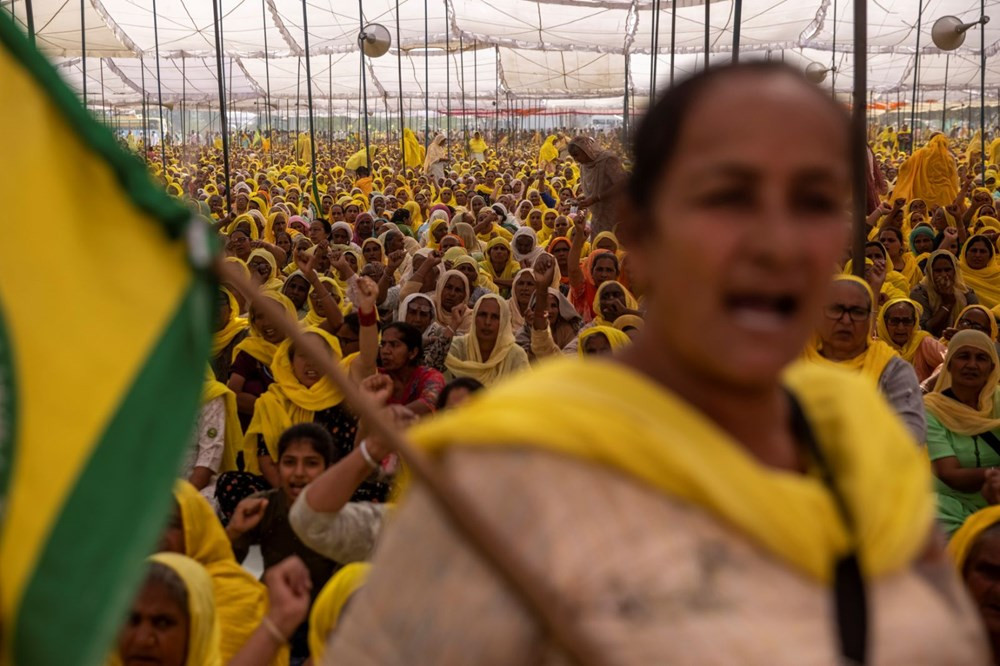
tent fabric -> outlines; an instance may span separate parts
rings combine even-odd
[[[363,22],[356,4],[339,0],[311,0],[307,5],[314,108],[343,108],[349,100],[358,101],[360,59],[356,42],[362,22],[384,24],[392,36],[392,48],[384,57],[366,60],[370,104],[397,99],[459,100],[463,93],[469,105],[487,100],[538,97],[573,100],[620,97],[627,90],[636,96],[648,95],[651,64],[653,0],[429,0],[425,25],[425,0],[399,0],[398,17],[395,0],[364,0]],[[142,101],[141,74],[145,68],[147,100],[156,101],[156,36],[159,40],[161,88],[164,102],[209,102],[218,96],[212,4],[203,0],[157,0],[158,35],[153,32],[152,4],[123,0],[85,0],[82,23],[80,5],[59,0],[32,0],[37,44],[53,58],[71,86],[82,91],[84,56],[89,104],[133,105]],[[304,98],[305,41],[301,0],[221,0],[226,95],[236,104],[263,99],[269,75],[272,99]],[[831,0],[744,0],[740,28],[741,58],[781,59],[802,66],[815,61],[836,68],[822,85],[846,93],[853,86],[852,26],[853,2]],[[898,93],[909,98],[917,52],[918,2],[887,0],[869,4],[868,84],[874,98],[893,101]],[[934,19],[949,13],[969,22],[979,18],[976,0],[936,0],[926,3],[920,22],[920,93],[925,100],[938,100],[946,87],[956,93],[948,99],[978,99],[980,26],[969,31],[964,45],[947,56],[934,46],[929,35]],[[704,0],[676,0],[675,77],[705,67]],[[734,0],[717,0],[710,3],[709,63],[726,62],[732,57]],[[987,89],[1000,88],[1000,19],[986,24]],[[656,63],[659,81],[669,79],[671,2],[662,2]],[[12,9],[21,26],[27,25],[26,2],[15,2]],[[396,54],[402,53],[402,78],[398,74]]]

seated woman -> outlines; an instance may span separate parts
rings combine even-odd
[[[370,562],[353,562],[340,569],[321,590],[317,596],[310,612],[308,625],[309,629],[308,639],[310,659],[310,665],[315,666],[321,665],[326,644],[330,636],[334,632],[354,594],[362,588],[371,568]]]
[[[959,271],[958,261],[954,254],[944,249],[939,249],[932,253],[927,262],[925,276],[910,292],[910,298],[920,304],[923,309],[920,318],[921,328],[936,336],[941,336],[946,328],[952,327],[957,319],[958,313],[970,304],[975,304],[979,302],[975,292],[966,286]]]
[[[471,288],[471,292],[467,304],[469,308],[474,307],[475,303],[484,295],[488,293],[499,293],[499,289],[493,282],[485,270],[471,256],[465,255],[457,258],[449,269],[461,272],[466,278]]]
[[[531,297],[535,294],[535,281],[533,271],[529,268],[523,268],[515,274],[512,284],[511,295],[507,302],[511,315],[511,325],[515,335],[524,327],[526,317],[530,318]]]
[[[227,289],[220,289],[218,293],[217,306],[218,317],[216,322],[211,351],[211,366],[216,379],[224,383],[228,381],[234,356],[233,351],[236,345],[248,335],[248,320],[239,316],[239,305],[234,295]]]
[[[971,236],[962,249],[959,264],[962,281],[975,292],[978,301],[988,308],[992,308],[1000,304],[1000,263],[996,258],[996,251],[993,241],[984,235],[978,235]]]
[[[319,476],[335,461],[332,439],[326,430],[314,423],[300,423],[283,432],[278,442],[278,463],[280,486],[249,496],[241,501],[226,527],[226,533],[231,543],[236,561],[243,563],[251,546],[259,544],[264,567],[268,569],[291,556],[296,556],[306,565],[311,581],[311,592],[313,599],[337,570],[340,565],[305,546],[295,534],[289,522],[289,511],[294,501],[305,487]],[[308,655],[307,635],[309,627],[304,623],[297,627],[290,644],[292,659],[305,659]]]
[[[529,304],[532,320],[528,322],[515,334],[518,344],[528,353],[529,359],[533,360],[562,353],[572,353],[575,348],[578,333],[584,320],[560,290],[548,286],[551,282],[556,269],[555,260],[550,254],[540,258],[535,269],[535,291]]]
[[[905,361],[885,342],[871,339],[873,292],[866,282],[854,276],[838,275],[830,286],[823,310],[824,316],[814,337],[806,348],[806,358],[815,364],[836,366],[857,371],[867,378],[875,385],[907,427],[914,439],[921,444],[924,440],[926,425],[923,412],[922,395],[913,367]]]
[[[472,376],[487,387],[503,378],[529,367],[527,353],[516,344],[510,324],[510,313],[506,301],[496,294],[487,294],[480,299],[473,310],[473,328],[469,333],[454,338],[444,365],[453,377]]]
[[[296,270],[287,277],[280,292],[291,301],[296,311],[296,315],[299,319],[303,319],[308,312],[308,308],[306,299],[310,289],[310,285],[304,274],[300,270]]]
[[[954,534],[948,544],[947,550],[972,599],[979,609],[980,619],[988,634],[993,654],[992,664],[1000,665],[1000,616],[997,612],[996,590],[1000,584],[1000,506],[993,505],[980,510],[970,516]]]
[[[272,253],[266,249],[258,248],[251,253],[247,263],[251,274],[251,279],[255,285],[262,289],[268,290],[279,291],[283,284],[282,280],[278,277],[278,270],[277,263]]]
[[[927,415],[927,452],[932,462],[938,499],[938,521],[949,534],[955,531],[968,516],[987,505],[981,492],[986,481],[987,470],[1000,464],[1000,395],[997,390],[1000,379],[1000,365],[994,344],[984,333],[972,330],[964,330],[955,334],[950,342],[943,369],[932,392],[924,398]]]
[[[584,243],[587,237],[583,217],[579,215],[574,221],[575,226],[569,256],[567,260],[570,280],[570,301],[581,315],[585,322],[590,322],[596,315],[593,309],[593,303],[598,289],[603,282],[618,279],[620,274],[620,263],[615,253],[608,250],[599,249],[590,253],[582,264],[580,259]]]
[[[588,356],[594,356],[609,355],[631,343],[631,339],[626,334],[611,326],[601,325],[592,327],[580,333],[578,343],[578,353],[581,357]]]
[[[454,337],[468,332],[472,325],[471,310],[466,304],[469,296],[469,283],[464,274],[457,270],[448,270],[439,277],[434,296],[434,305],[435,319],[423,333],[424,353],[424,365],[440,372],[445,372],[445,361],[450,349]]]
[[[512,257],[509,241],[501,237],[497,237],[488,242],[484,259],[480,265],[492,281],[499,289],[501,296],[505,298],[509,297],[514,276],[521,267]]]
[[[902,274],[905,278],[908,289],[914,287],[923,276],[913,255],[907,252],[902,231],[895,227],[884,227],[879,233],[878,239],[886,252],[889,265],[893,270]]]
[[[395,322],[384,328],[382,332],[379,354],[379,372],[392,378],[393,388],[387,404],[402,405],[418,416],[427,415],[434,411],[439,396],[445,384],[443,375],[438,371],[422,364],[424,356],[421,330],[405,322]]]
[[[917,326],[922,308],[919,304],[909,299],[894,299],[885,303],[879,310],[876,323],[878,339],[888,344],[906,361],[914,367],[918,381],[923,382],[941,365],[947,351],[947,347],[930,334]]]
[[[613,326],[627,335],[632,340],[636,339],[639,333],[645,325],[643,318],[637,315],[626,314],[619,317],[613,322]]]

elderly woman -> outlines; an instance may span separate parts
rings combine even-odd
[[[949,542],[947,549],[974,602],[978,607],[983,625],[988,633],[993,653],[993,664],[1000,665],[1000,617],[997,594],[1000,589],[1000,506],[995,505],[980,510],[970,516],[954,534]],[[997,500],[995,490],[991,497]],[[996,472],[992,470],[991,474],[996,478]]]
[[[514,548],[556,599],[574,610],[569,616],[594,663],[867,663],[869,646],[880,663],[983,664],[988,647],[954,573],[932,541],[935,529],[926,460],[870,382],[832,368],[793,364],[813,330],[846,229],[844,214],[850,179],[848,121],[841,107],[795,71],[771,62],[710,69],[667,90],[635,133],[634,166],[618,232],[647,288],[647,323],[634,343],[606,361],[558,361],[486,389],[465,407],[417,426],[410,435],[453,476],[499,538]],[[421,484],[413,484],[381,538],[371,577],[328,645],[327,659],[356,666],[459,661],[483,666],[563,660],[559,644],[448,518]],[[942,591],[927,584],[929,570]]]
[[[995,346],[986,334],[973,330],[965,330],[955,334],[950,342],[943,370],[938,378],[933,391],[924,398],[927,414],[927,448],[936,480],[939,521],[948,533],[955,531],[967,517],[987,504],[981,492],[986,482],[987,470],[1000,464],[1000,395],[997,391],[1000,374],[1000,365]]]
[[[979,302],[975,292],[966,286],[959,271],[959,265],[955,255],[943,248],[932,253],[927,262],[925,277],[910,291],[910,298],[920,304],[923,309],[920,319],[921,328],[937,336],[941,336],[946,328],[952,327],[960,311],[970,304],[975,304]]]
[[[992,308],[1000,304],[1000,263],[996,259],[996,249],[993,242],[984,235],[974,235],[963,246],[959,263],[961,277],[964,283],[974,291],[979,302],[988,308]]]
[[[928,332],[919,329],[918,324],[922,307],[917,303],[909,299],[894,299],[885,303],[879,310],[876,323],[878,339],[889,345],[906,361],[914,367],[918,381],[923,382],[941,365],[947,350],[946,346]]]
[[[517,345],[511,328],[509,307],[506,301],[496,294],[487,294],[478,301],[472,315],[473,327],[469,333],[454,338],[446,360],[445,365],[452,377],[472,377],[485,386],[490,386],[503,378],[529,367],[526,351]]]
[[[813,340],[806,348],[806,358],[816,364],[840,367],[858,372],[876,386],[905,424],[916,441],[923,443],[926,426],[921,399],[922,395],[914,368],[902,358],[885,342],[871,338],[874,297],[868,284],[855,276],[837,276],[831,286],[823,310],[824,317]]]

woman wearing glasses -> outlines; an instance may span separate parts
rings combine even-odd
[[[919,383],[913,367],[908,363],[886,342],[872,338],[873,296],[871,289],[866,282],[854,276],[840,275],[833,281],[823,310],[824,316],[813,339],[807,347],[806,358],[821,365],[831,364],[856,371],[871,379],[903,422],[916,441],[921,443],[925,441],[926,425]]]

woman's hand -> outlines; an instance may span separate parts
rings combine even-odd
[[[264,511],[270,502],[264,498],[247,497],[238,504],[229,523],[226,527],[226,533],[232,541],[255,528],[261,521]]]
[[[537,289],[542,292],[549,287],[553,281],[556,264],[555,258],[551,255],[546,253],[539,256],[535,262],[533,269],[533,274]]]
[[[311,285],[318,279],[315,269],[316,259],[318,250],[314,252],[311,257],[307,256],[304,251],[300,250],[296,252],[295,258],[296,266]]]
[[[312,586],[309,570],[297,556],[290,556],[264,572],[263,578],[269,594],[269,609],[267,617],[287,639],[292,635],[307,616],[311,601],[310,593]]]
[[[368,277],[359,277],[356,284],[356,288],[358,296],[358,301],[356,305],[359,313],[370,313],[374,311],[378,293],[378,285]]]
[[[468,310],[467,304],[461,303],[454,306],[448,316],[450,327],[456,332],[460,329],[464,321],[465,316]]]
[[[405,260],[407,254],[405,250],[396,250],[396,251],[389,253],[387,257],[387,268],[390,273],[395,273]]]

